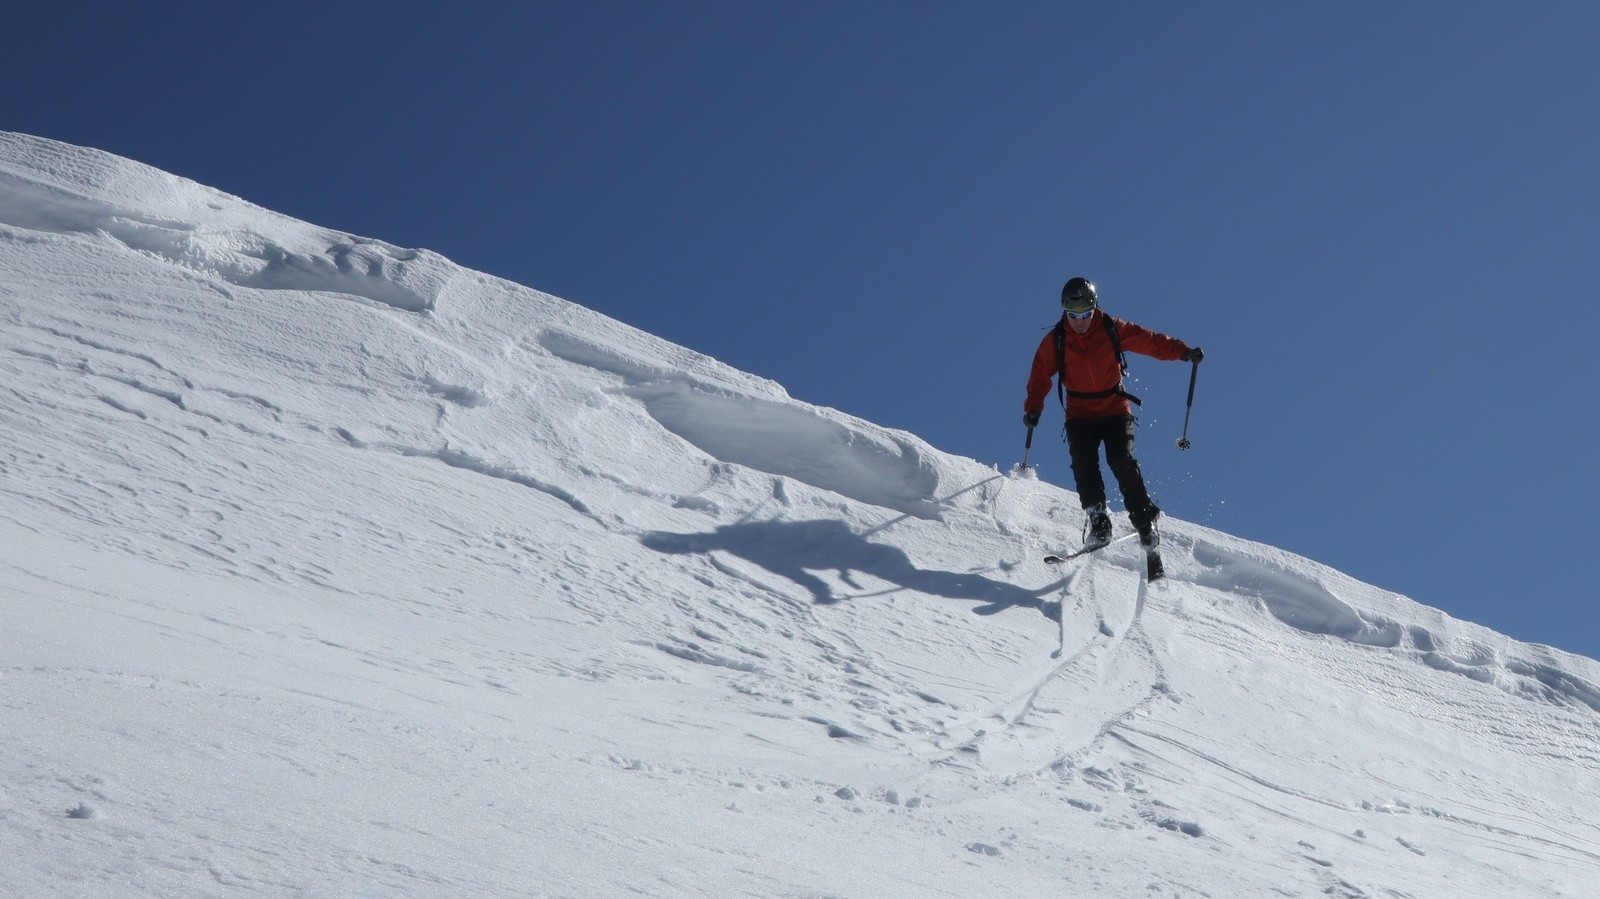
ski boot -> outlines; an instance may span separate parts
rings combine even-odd
[[[1161,539],[1156,525],[1156,521],[1160,514],[1160,510],[1153,506],[1138,514],[1131,514],[1130,518],[1140,537],[1140,542],[1147,551],[1156,549],[1160,545]]]
[[[1103,546],[1111,543],[1113,532],[1113,526],[1106,503],[1101,503],[1086,509],[1087,515],[1085,546]]]
[[[1146,557],[1147,566],[1146,583],[1154,582],[1164,577],[1164,564],[1158,549],[1161,539],[1155,522],[1161,511],[1153,506],[1139,514],[1130,516],[1138,532]]]

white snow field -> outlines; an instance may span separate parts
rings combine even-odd
[[[914,436],[791,399],[780,386],[537,291],[458,267],[438,255],[318,228],[123,158],[28,136],[0,133],[0,895],[21,897],[1208,896],[1528,897],[1600,895],[1600,662],[1508,638],[1279,550],[1169,518],[1165,580],[1145,587],[1134,542],[1057,570],[1041,554],[1076,544],[1083,520],[1073,493],[941,452]]]

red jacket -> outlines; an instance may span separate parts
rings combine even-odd
[[[1064,324],[1066,353],[1065,386],[1068,391],[1091,393],[1115,389],[1122,382],[1122,373],[1111,341],[1103,322],[1104,312],[1097,310],[1085,332],[1078,335],[1069,324]],[[1114,317],[1123,352],[1135,352],[1165,361],[1178,361],[1189,347],[1184,342]],[[1053,381],[1061,370],[1055,346],[1055,336],[1053,328],[1040,343],[1032,364],[1024,407],[1025,413],[1041,414]],[[1067,395],[1067,419],[1090,418],[1131,414],[1130,401],[1119,395],[1090,399]]]

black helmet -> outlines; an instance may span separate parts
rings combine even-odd
[[[1065,284],[1062,290],[1061,301],[1064,310],[1078,312],[1086,311],[1097,306],[1097,296],[1096,289],[1093,283],[1082,277],[1074,277]]]

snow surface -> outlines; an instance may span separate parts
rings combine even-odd
[[[1083,520],[1071,492],[940,452],[914,436],[791,399],[780,387],[562,300],[454,265],[435,254],[317,228],[125,159],[36,138],[0,133],[0,855],[4,896],[1300,896],[1596,896],[1600,886],[1600,663],[1498,635],[1288,553],[1173,519],[1166,526],[1167,581],[1144,586],[1138,549],[1128,542],[1060,570],[1039,563],[1043,551],[1075,545]]]

